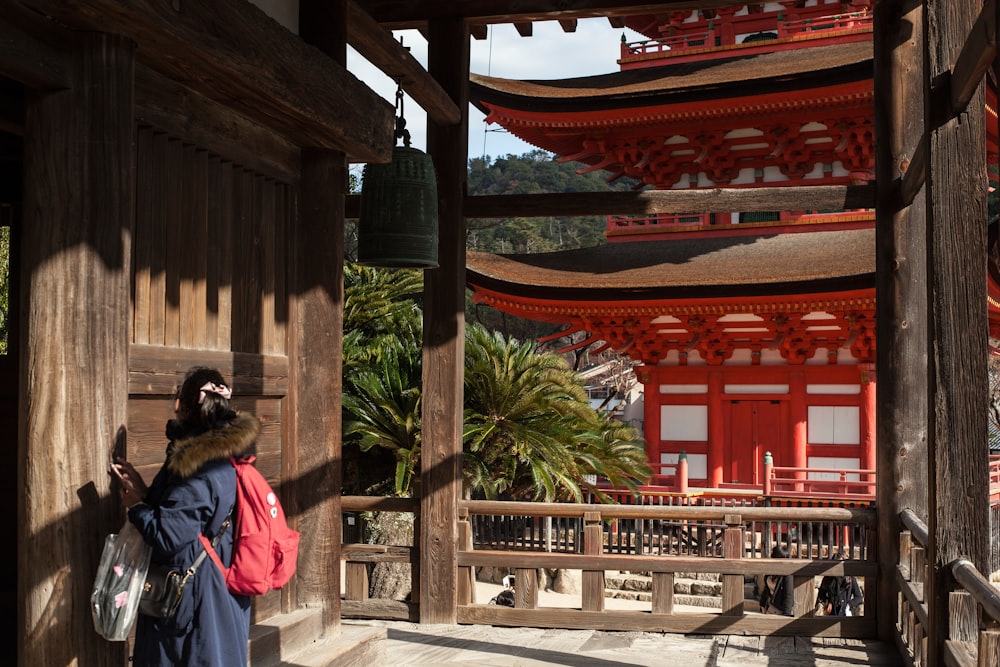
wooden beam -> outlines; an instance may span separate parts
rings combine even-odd
[[[686,190],[653,190],[638,192],[564,193],[528,195],[496,195],[467,197],[465,201],[465,218],[527,217],[630,214],[636,215],[659,213],[759,211],[818,209],[828,210],[874,208],[874,186],[861,186],[821,186],[807,187]]]
[[[530,22],[518,22],[513,25],[521,37],[531,37],[533,33],[533,24]]]
[[[987,0],[969,34],[949,76],[944,78],[942,84],[935,85],[932,92],[930,128],[938,128],[966,111],[971,97],[975,94],[995,59],[997,54],[996,36],[997,28],[996,0]],[[908,160],[904,161],[896,195],[899,206],[909,206],[925,184],[927,166],[927,137],[923,136]]]
[[[320,51],[281,26],[253,4],[242,0],[216,0],[210,3],[196,2],[170,3],[157,0],[19,0],[23,3],[74,28],[115,33],[133,40],[138,46],[137,59],[168,77],[187,83],[191,88],[288,137],[299,146],[341,150],[358,162],[388,162],[392,154],[394,121],[393,106]]]
[[[538,21],[577,18],[597,18],[660,13],[688,9],[727,7],[733,5],[733,0],[668,0],[658,3],[638,3],[633,0],[577,0],[571,3],[554,0],[524,0],[514,3],[507,0],[467,0],[460,3],[435,0],[358,0],[362,7],[380,23],[387,27],[398,28],[411,28],[430,20],[445,18],[463,18],[472,23],[515,23],[523,21]]]
[[[562,19],[558,21],[560,25],[564,32],[569,33],[575,33],[577,29],[578,20],[574,18],[570,19]]]
[[[41,20],[38,16],[17,5],[5,6],[3,19],[0,23],[0,75],[21,83],[29,88],[46,90],[65,89],[70,86],[72,68],[68,54],[53,47],[50,42],[35,38],[34,33],[40,31],[53,32],[51,22]],[[65,42],[68,37],[64,35],[60,41]]]
[[[548,193],[543,194],[467,196],[464,201],[464,218],[535,217],[593,215],[635,215],[667,213],[797,210],[811,209],[836,210],[875,208],[875,185],[859,185],[855,186],[801,186],[777,188],[743,188],[692,190],[652,190],[632,192]],[[357,219],[360,206],[360,196],[352,195],[347,198],[345,214],[348,219]]]
[[[404,91],[427,112],[429,119],[441,126],[457,125],[462,119],[462,112],[435,80],[424,69],[407,48],[394,39],[391,33],[381,26],[354,1],[348,0],[347,5],[347,38],[352,47],[389,77],[400,82]]]
[[[952,116],[963,112],[967,107],[971,98],[982,83],[985,75],[996,56],[997,0],[987,0],[964,43],[951,74],[949,108]]]

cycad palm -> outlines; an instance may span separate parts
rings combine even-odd
[[[346,442],[356,443],[364,452],[377,445],[393,452],[396,462],[394,488],[398,495],[409,495],[420,454],[420,408],[421,312],[413,297],[422,290],[422,275],[417,271],[392,271],[347,264],[345,268],[344,355],[343,433]]]
[[[467,332],[465,384],[465,476],[470,488],[481,490],[489,499],[504,494],[516,497],[581,500],[584,475],[595,474],[632,486],[650,473],[644,462],[644,451],[635,431],[614,422],[590,408],[584,388],[579,378],[557,354],[535,354],[534,346],[507,339],[499,333],[490,333],[477,325],[469,325]],[[624,457],[622,462],[605,460],[608,455]]]

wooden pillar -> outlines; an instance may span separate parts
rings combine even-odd
[[[862,367],[860,371],[861,398],[860,405],[860,441],[861,447],[860,468],[869,470],[876,468],[876,440],[877,418],[876,385],[876,371],[868,364]],[[868,475],[864,475],[861,481],[870,481]]]
[[[711,370],[708,374],[708,450],[707,463],[708,487],[713,488],[720,488],[724,480],[725,452],[725,423],[723,417],[723,405],[724,377],[722,372],[718,370]]]
[[[720,614],[724,616],[743,616],[745,595],[744,588],[744,576],[740,574],[723,574],[722,602]],[[724,533],[723,549],[725,558],[730,559],[742,559],[745,551],[745,538],[742,517],[736,514],[727,514],[724,518],[726,526]]]
[[[298,225],[290,231],[289,264],[293,269],[290,300],[289,353],[290,361],[289,431],[283,458],[284,475],[296,481],[292,484],[296,523],[301,535],[300,552],[292,599],[283,598],[284,611],[307,606],[323,608],[323,633],[335,633],[341,622],[340,582],[342,531],[341,490],[341,424],[343,308],[344,209],[348,180],[348,164],[343,152],[306,148],[301,155],[301,177]],[[340,64],[346,63],[345,0],[321,3],[306,0],[299,4],[303,35]]]
[[[344,153],[311,149],[302,151],[300,213],[297,227],[291,231],[290,266],[294,267],[289,346],[291,407],[290,431],[283,463],[287,475],[294,479],[294,504],[301,541],[293,609],[304,605],[324,607],[324,627],[329,630],[340,625],[340,559],[342,536],[341,509],[341,419],[343,312],[343,211],[348,173]]]
[[[421,558],[420,623],[453,624],[457,622],[457,505],[461,491],[461,469],[464,386],[465,224],[462,210],[467,178],[467,127],[469,52],[468,30],[462,18],[434,20],[429,25],[428,70],[462,110],[463,121],[456,126],[442,127],[428,120],[428,151],[434,160],[439,192],[439,267],[425,271],[421,477],[421,519],[420,550]]]
[[[644,423],[643,428],[647,461],[652,468],[654,475],[660,475],[660,446],[661,442],[660,419],[660,412],[659,369],[655,366],[643,366],[638,372],[644,386],[643,408],[644,416]]]
[[[128,389],[131,247],[135,179],[133,101],[134,43],[117,36],[86,32],[74,54],[79,65],[71,89],[28,94],[24,138],[24,202],[20,388],[23,429],[19,433],[17,547],[22,573],[18,578],[17,662],[24,667],[77,664],[122,665],[128,645],[108,642],[95,633],[89,610],[89,597],[105,536],[125,523],[118,499],[110,496],[108,467],[113,453],[125,455]]]
[[[981,572],[989,573],[988,443],[983,434],[987,432],[987,416],[981,402],[988,393],[985,358],[988,342],[987,303],[987,208],[984,97],[982,83],[959,117],[943,122],[929,113],[926,126],[930,153],[925,191],[927,211],[927,282],[919,286],[927,296],[930,327],[928,349],[931,427],[928,450],[929,471],[928,520],[928,666],[942,665],[948,630],[948,596],[952,581],[948,564],[963,555]],[[952,88],[941,84],[953,66],[983,5],[981,0],[927,0],[928,79],[932,84],[928,109],[947,108]]]
[[[808,466],[808,408],[806,402],[806,377],[803,370],[794,370],[789,377],[790,385],[789,389],[790,393],[790,422],[792,426],[792,442],[791,461],[786,464],[779,458],[777,463],[778,467],[790,465],[797,468],[804,468]],[[796,472],[795,477],[804,479],[807,475],[802,472]],[[796,483],[796,491],[802,491],[802,485]]]
[[[605,574],[604,570],[594,571],[584,570],[581,575],[582,583],[582,611],[603,611],[605,594]],[[584,554],[592,556],[600,556],[603,552],[603,524],[600,512],[584,512]]]
[[[880,414],[877,423],[877,502],[879,525],[878,630],[881,640],[892,641],[899,600],[892,592],[899,555],[900,511],[908,508],[927,521],[927,440],[928,418],[926,256],[925,248],[926,210],[924,197],[918,197],[907,206],[897,201],[895,193],[923,134],[926,76],[924,69],[924,13],[922,0],[895,0],[877,3],[874,10],[875,94],[876,171],[877,200],[876,205],[876,336],[878,343],[876,357]]]

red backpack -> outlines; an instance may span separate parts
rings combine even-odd
[[[289,527],[281,504],[271,487],[253,464],[255,457],[251,456],[244,459],[231,458],[237,477],[237,495],[235,508],[233,557],[229,568],[224,567],[212,544],[204,535],[200,536],[207,552],[222,572],[229,592],[242,595],[260,595],[284,586],[295,572],[299,540],[299,533]]]

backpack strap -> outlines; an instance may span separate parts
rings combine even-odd
[[[213,560],[225,578],[227,568],[223,565],[215,547],[216,547],[231,524],[235,510],[235,504],[230,510],[220,529],[210,542],[203,532],[199,534],[199,538],[203,546],[203,550],[194,563],[188,571],[191,576],[207,555]]]

